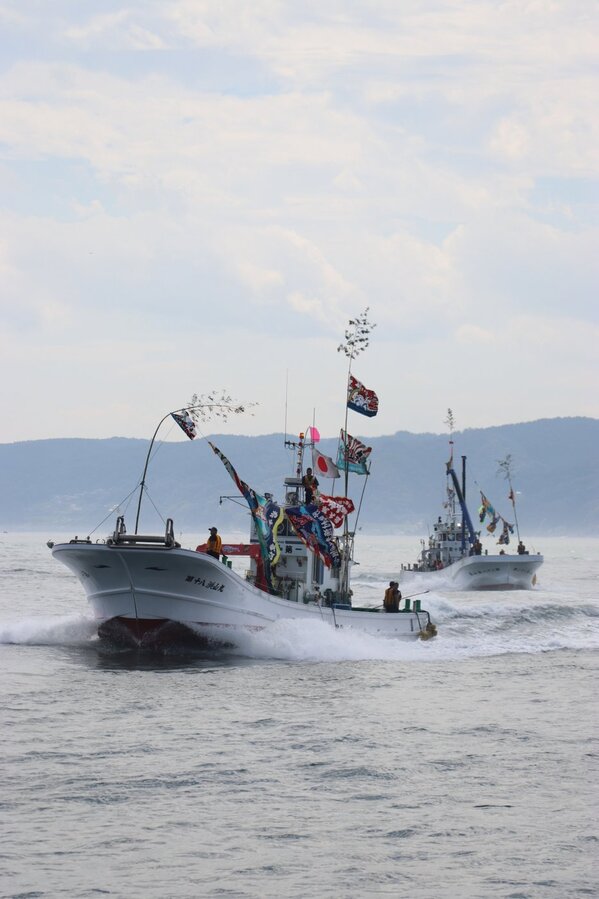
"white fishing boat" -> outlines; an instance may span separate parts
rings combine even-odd
[[[537,572],[543,562],[542,554],[528,552],[520,539],[515,506],[515,499],[508,462],[507,476],[518,536],[518,544],[515,553],[507,550],[515,526],[498,514],[481,492],[481,523],[488,514],[490,520],[486,530],[493,535],[498,524],[503,523],[498,543],[502,549],[492,553],[482,549],[481,531],[475,531],[466,503],[466,457],[462,455],[462,483],[460,484],[453,466],[453,441],[449,441],[452,448],[447,468],[447,498],[444,504],[445,517],[439,516],[427,541],[422,540],[420,553],[415,563],[401,566],[399,581],[405,589],[417,589],[424,586],[443,590],[486,590],[531,589],[536,583]]]
[[[99,634],[125,643],[151,645],[183,636],[217,643],[236,644],[244,632],[259,630],[281,619],[324,622],[335,628],[350,628],[373,636],[427,638],[437,633],[429,614],[417,601],[395,614],[386,614],[383,610],[352,606],[352,589],[343,587],[344,569],[351,560],[346,556],[346,546],[339,546],[339,566],[330,568],[296,535],[287,518],[282,523],[276,536],[281,552],[272,576],[275,593],[267,590],[255,524],[248,544],[223,544],[221,560],[206,554],[204,545],[197,550],[183,548],[175,539],[172,519],[168,521],[165,533],[160,535],[127,534],[123,518],[119,518],[114,533],[103,542],[76,539],[52,546],[52,555],[79,578],[98,624]],[[292,477],[285,480],[286,497],[283,508],[302,506],[302,478]],[[244,576],[232,568],[232,556],[248,555],[249,567]]]
[[[224,546],[216,558],[206,552],[209,547],[184,548],[175,540],[173,521],[169,518],[163,535],[138,533],[141,503],[152,449],[161,421],[151,440],[141,481],[134,532],[128,534],[123,516],[119,517],[114,532],[102,542],[75,538],[66,543],[51,544],[52,554],[79,578],[98,624],[99,633],[132,644],[153,644],[182,634],[217,643],[235,644],[245,632],[262,629],[281,619],[293,619],[351,629],[375,636],[429,639],[437,630],[419,600],[405,601],[402,610],[389,613],[380,608],[357,607],[352,603],[351,572],[353,561],[355,526],[350,530],[347,517],[355,508],[347,493],[348,471],[369,474],[364,461],[370,450],[345,432],[345,449],[341,455],[345,470],[345,496],[307,495],[304,474],[305,435],[285,443],[294,449],[294,474],[284,482],[284,500],[278,504],[270,494],[259,495],[240,479],[228,459],[210,443],[249,505],[252,521],[249,543]],[[351,375],[351,361],[367,344],[367,311],[350,325],[343,348],[349,358],[347,407],[369,417],[377,413],[378,399]],[[189,438],[196,437],[192,405],[171,414]],[[313,456],[318,462],[339,474],[334,462],[314,449],[316,438],[312,433]],[[247,555],[249,566],[244,574],[233,570],[231,556]],[[344,531],[337,537],[333,531],[342,526]]]

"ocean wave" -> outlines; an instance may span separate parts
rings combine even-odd
[[[514,624],[526,622],[531,623],[542,621],[569,620],[581,618],[599,619],[599,607],[589,603],[572,604],[567,606],[556,603],[541,603],[517,605],[513,603],[504,602],[473,604],[455,604],[445,599],[437,602],[433,600],[429,603],[431,613],[435,613],[439,620],[464,619],[506,620]]]

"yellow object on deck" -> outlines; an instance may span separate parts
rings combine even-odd
[[[432,638],[437,635],[437,628],[433,623],[429,621],[425,627],[420,631],[418,636],[423,640],[427,640]]]

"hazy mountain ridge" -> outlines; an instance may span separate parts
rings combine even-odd
[[[599,420],[587,418],[560,418],[457,432],[454,436],[454,465],[460,474],[462,454],[467,456],[467,497],[473,520],[480,502],[481,488],[502,515],[511,520],[507,483],[497,473],[499,460],[512,455],[520,530],[525,534],[599,535]],[[141,478],[148,441],[117,437],[101,440],[68,438],[0,444],[0,527],[4,530],[48,530],[48,534],[71,530],[83,536],[97,528],[96,536],[103,536],[111,530],[116,516],[109,511],[119,503],[131,530],[134,524],[137,499],[136,485]],[[440,512],[445,493],[445,464],[449,456],[448,435],[400,433],[363,440],[372,447],[372,472],[368,481],[359,524],[365,529],[424,534]],[[247,509],[225,469],[204,440],[159,444],[154,452],[147,478],[149,498],[143,502],[141,530],[162,530],[162,524],[152,502],[164,517],[174,517],[176,528],[202,532],[212,524],[242,532],[247,526]],[[240,477],[259,492],[268,491],[282,499],[282,480],[294,472],[294,453],[285,447],[282,433],[262,436],[216,435],[211,439],[232,462]],[[350,474],[350,494],[357,505],[365,478]],[[318,445],[322,452],[335,457],[337,441],[327,438]],[[321,479],[321,489],[329,493],[334,482]],[[241,504],[218,500],[222,496],[234,496]],[[341,492],[340,482],[335,483],[335,492]]]

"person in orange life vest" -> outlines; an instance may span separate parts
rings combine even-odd
[[[402,596],[398,588],[398,582],[391,581],[385,593],[384,600],[384,608],[385,612],[393,613],[394,612],[399,612],[399,606]]]
[[[219,559],[222,551],[222,542],[221,538],[218,534],[216,527],[210,527],[210,536],[207,541],[207,554]]]
[[[302,483],[305,489],[305,503],[307,504],[313,502],[314,494],[320,484],[312,472],[312,468],[308,467],[305,474],[302,479]]]

